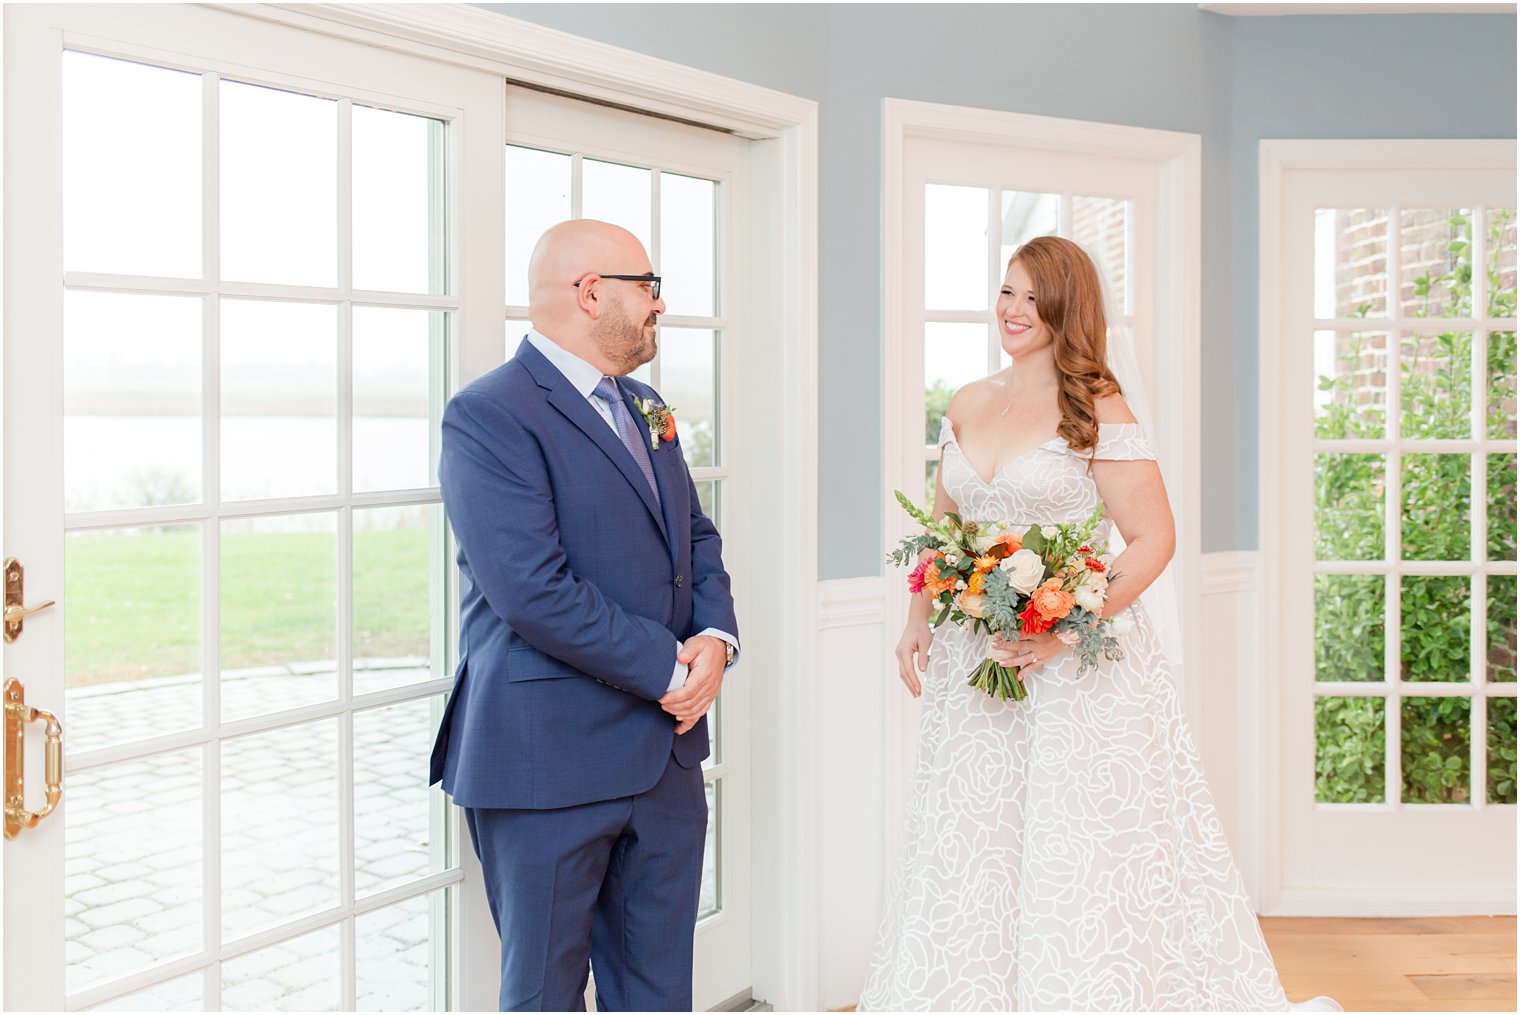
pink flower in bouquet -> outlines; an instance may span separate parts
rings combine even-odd
[[[925,573],[932,558],[920,562],[910,573],[908,577],[908,585],[910,593],[915,595],[921,593],[925,587]]]

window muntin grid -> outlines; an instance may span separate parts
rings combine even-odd
[[[197,985],[197,1006],[215,1009],[238,958],[323,934],[334,940],[333,999],[349,1010],[366,989],[356,978],[355,919],[426,903],[425,932],[408,954],[423,956],[429,1007],[447,1006],[448,916],[462,876],[436,789],[413,801],[413,825],[426,824],[425,858],[365,897],[355,899],[355,719],[385,708],[407,710],[413,764],[422,762],[449,683],[443,638],[448,558],[438,492],[430,467],[418,480],[353,493],[356,404],[354,315],[384,308],[425,314],[412,360],[422,363],[427,388],[410,391],[412,429],[435,430],[445,396],[447,347],[458,307],[449,273],[446,140],[451,111],[380,111],[338,95],[314,96],[201,72],[169,69],[72,49],[65,54],[65,123],[91,95],[89,83],[123,70],[132,80],[168,81],[181,113],[195,104],[200,128],[194,148],[172,152],[198,191],[184,209],[192,224],[165,230],[175,241],[152,258],[134,261],[130,245],[95,243],[95,257],[64,272],[65,299],[140,299],[194,306],[179,334],[191,330],[189,369],[177,386],[191,393],[196,481],[184,495],[75,502],[64,521],[68,541],[150,532],[185,533],[198,591],[188,623],[202,632],[190,649],[203,674],[222,674],[226,526],[295,524],[318,517],[330,535],[332,652],[321,664],[334,674],[334,686],[303,705],[266,704],[242,718],[223,715],[223,680],[199,679],[188,704],[183,693],[160,698],[129,716],[129,727],[75,746],[66,761],[70,779],[102,786],[101,801],[129,799],[139,811],[157,790],[174,799],[173,820],[157,825],[156,852],[183,864],[201,897],[200,913],[168,921],[190,934],[189,944],[161,954],[125,955],[131,943],[100,943],[96,975],[69,980],[67,1004],[72,1010]],[[314,495],[223,498],[223,306],[233,301],[322,310],[332,315],[334,435],[331,485]],[[332,286],[225,280],[224,275],[222,97],[230,92],[326,102],[332,113],[332,175],[311,185],[332,188],[335,225]],[[274,761],[308,758],[311,734],[329,745],[319,778],[324,847],[338,876],[311,908],[272,913],[244,929],[222,926],[241,902],[223,897],[224,843],[249,823],[225,821],[223,788],[237,774],[230,749],[276,738],[296,745]],[[407,530],[428,572],[409,579],[414,608],[425,615],[422,655],[380,689],[356,694],[354,682],[353,585],[355,515],[378,509],[427,517]],[[406,117],[410,149],[407,273],[390,276],[427,280],[408,293],[356,289],[354,244],[387,232],[373,216],[376,176],[362,164],[387,116]],[[86,908],[80,894],[114,884],[84,869],[77,854],[65,857],[67,925]],[[131,383],[131,370],[97,363],[95,393]],[[89,826],[88,792],[65,812],[65,820],[82,829]],[[89,217],[66,213],[66,237],[90,239]],[[170,705],[189,709],[183,723],[157,724],[154,716]],[[65,144],[65,196],[84,177],[73,171]],[[146,880],[120,863],[118,886]],[[436,439],[425,436],[417,453],[436,460]],[[370,279],[382,276],[372,257],[359,268]],[[105,832],[87,838],[110,849],[115,840]],[[132,925],[130,898],[115,927]],[[70,581],[77,589],[89,585],[88,570]],[[79,940],[103,928],[80,923]],[[182,825],[184,842],[162,838]],[[294,794],[309,782],[295,771]],[[356,118],[371,131],[356,140]],[[297,806],[292,828],[305,828]],[[117,903],[100,896],[96,910]],[[89,407],[88,397],[65,402]]]
[[[1316,500],[1314,582],[1317,666],[1349,677],[1314,681],[1316,740],[1322,719],[1338,723],[1351,735],[1383,736],[1383,756],[1367,783],[1337,783],[1330,795],[1351,796],[1356,802],[1329,802],[1317,776],[1314,806],[1328,810],[1431,806],[1406,799],[1404,768],[1405,723],[1415,716],[1438,737],[1468,736],[1465,788],[1444,806],[1488,807],[1490,712],[1513,715],[1514,681],[1489,679],[1491,592],[1516,573],[1515,561],[1489,553],[1491,466],[1514,468],[1513,380],[1508,381],[1508,423],[1503,422],[1503,369],[1489,376],[1489,341],[1513,342],[1514,209],[1393,206],[1385,208],[1317,208],[1314,227],[1314,336]],[[1404,654],[1416,608],[1466,614],[1467,643],[1444,665]],[[1451,507],[1467,517],[1437,549],[1416,550],[1404,534],[1412,526],[1450,522],[1439,511],[1412,512],[1410,493],[1443,471],[1456,476]],[[1327,538],[1320,508],[1330,483],[1344,494],[1334,509],[1360,526],[1365,539]],[[1470,293],[1439,281],[1444,255],[1467,256],[1472,266]],[[1382,605],[1380,618],[1333,589],[1354,583]],[[1415,435],[1412,420],[1439,413],[1430,436]],[[1443,249],[1428,240],[1445,223],[1452,231]],[[1454,459],[1466,459],[1467,470],[1450,470]],[[1411,736],[1426,737],[1426,730],[1411,725]],[[1467,413],[1449,412],[1466,399]],[[1500,246],[1489,245],[1497,223]]]

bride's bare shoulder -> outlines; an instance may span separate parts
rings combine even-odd
[[[1003,388],[1003,384],[998,373],[990,376],[966,383],[956,390],[951,399],[946,413],[955,420],[961,420],[982,415],[981,411],[1000,397],[999,393]]]
[[[1114,393],[1097,398],[1094,403],[1094,414],[1098,423],[1110,423],[1114,424],[1137,423],[1136,418],[1121,394]]]

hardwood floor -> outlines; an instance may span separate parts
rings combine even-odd
[[[1289,1000],[1299,1002],[1321,994],[1335,998],[1348,1011],[1516,1011],[1516,917],[1386,918],[1261,918],[1262,927]],[[854,1011],[854,1006],[833,1011]]]
[[[1289,998],[1297,1002],[1322,993],[1335,998],[1349,1011],[1516,1011],[1516,921],[1514,917],[1388,918],[1261,918],[1262,927]]]

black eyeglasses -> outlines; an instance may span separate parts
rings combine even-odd
[[[645,282],[650,283],[651,298],[657,301],[660,297],[662,280],[660,276],[649,274],[640,275],[595,273],[599,278]],[[582,280],[578,280],[572,284],[578,288]]]

